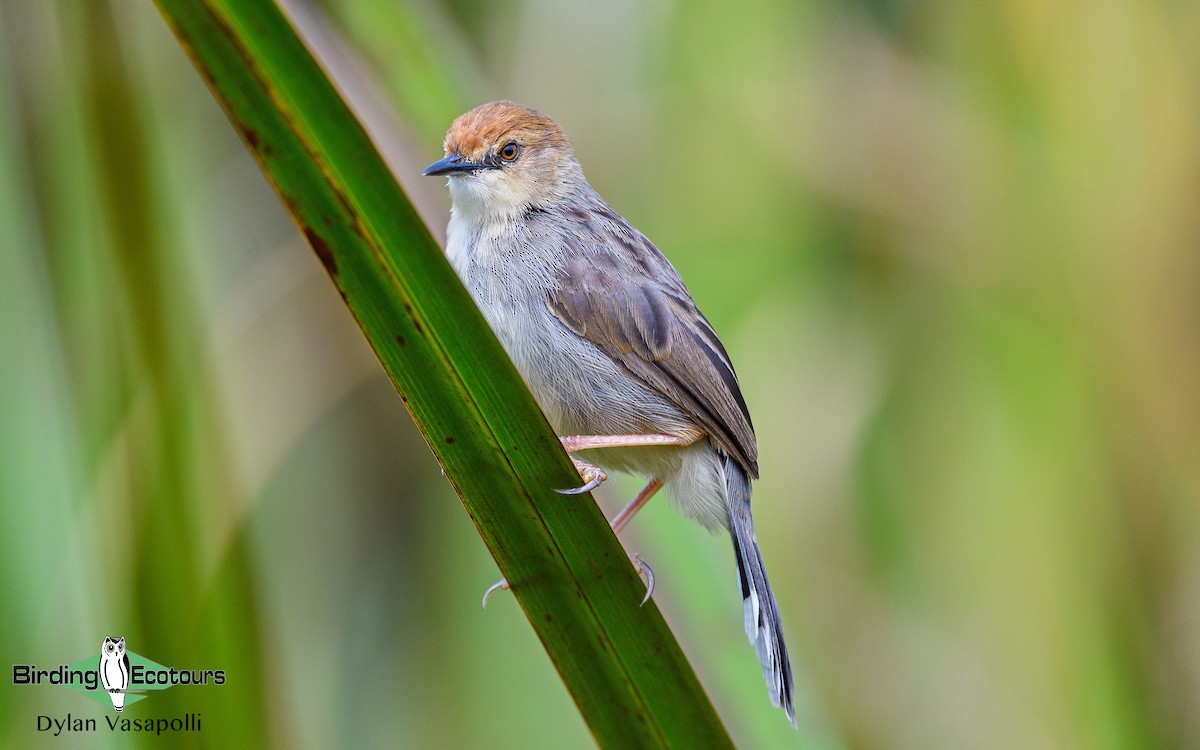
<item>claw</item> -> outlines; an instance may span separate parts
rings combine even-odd
[[[570,489],[555,489],[555,492],[566,495],[573,495],[586,493],[598,487],[601,483],[607,479],[606,474],[598,467],[576,458],[572,457],[572,460],[581,477],[585,480],[585,484],[579,487]]]
[[[483,595],[481,604],[485,610],[488,599],[492,593],[499,589],[507,590],[510,588],[509,584],[505,578],[501,579],[487,588]]]
[[[634,553],[629,556],[631,562],[640,575],[644,575],[647,583],[646,594],[638,606],[643,606],[651,598],[655,585],[655,580],[653,572],[649,565],[642,559],[638,553]]]
[[[647,585],[645,595],[638,606],[644,606],[646,602],[650,600],[655,587],[655,579],[653,571],[647,563],[642,559],[638,553],[633,553],[629,557],[631,563],[641,576],[645,578]],[[487,588],[482,597],[481,605],[485,609],[490,596],[497,590],[509,590],[510,586],[507,580],[503,578]]]
[[[602,483],[603,478],[599,476],[595,476],[587,481],[585,484],[579,487],[568,489],[555,489],[554,491],[563,495],[572,495],[583,494],[597,488]]]

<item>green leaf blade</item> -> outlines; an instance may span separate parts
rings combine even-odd
[[[564,497],[551,491],[579,480],[524,384],[367,136],[277,7],[265,1],[192,3],[186,0],[157,0],[161,11],[270,180],[347,304],[502,570],[598,743],[605,747],[729,747],[733,744],[654,603],[638,607],[644,588],[594,503],[587,497]]]

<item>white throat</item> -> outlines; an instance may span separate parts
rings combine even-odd
[[[472,225],[478,226],[496,223],[506,223],[526,212],[532,203],[532,195],[516,186],[500,170],[485,170],[473,174],[451,175],[448,181],[449,190],[452,200],[454,215]]]

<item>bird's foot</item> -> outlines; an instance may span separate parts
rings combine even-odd
[[[571,456],[572,461],[585,483],[580,487],[569,489],[555,489],[556,493],[568,495],[584,494],[596,488],[607,479],[607,475],[598,467],[581,459]]]
[[[498,581],[487,588],[482,597],[482,607],[486,609],[487,602],[491,594],[498,590],[509,590],[510,586],[506,578],[503,578]]]
[[[655,585],[654,573],[648,564],[642,559],[638,553],[631,553],[628,558],[641,577],[645,578],[647,586],[645,594],[639,606],[643,606],[652,596]],[[481,601],[482,607],[486,609],[487,600],[496,590],[510,590],[510,585],[505,577],[486,588]]]
[[[629,555],[630,561],[638,572],[640,576],[645,578],[647,586],[645,594],[639,605],[642,606],[650,599],[653,593],[655,585],[655,580],[653,572],[649,565],[642,559],[638,553],[633,553]]]

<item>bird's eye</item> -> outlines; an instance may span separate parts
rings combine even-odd
[[[499,154],[502,159],[510,162],[516,159],[520,152],[520,147],[514,142],[509,142],[500,149]]]

